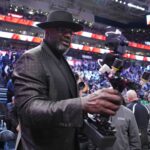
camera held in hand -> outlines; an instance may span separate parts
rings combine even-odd
[[[113,50],[113,53],[105,54],[103,55],[102,64],[98,61],[99,66],[100,64],[100,74],[104,74],[108,81],[112,86],[113,88],[118,90],[120,93],[126,88],[133,88],[131,89],[137,88],[137,89],[141,88],[142,84],[146,83],[149,79],[150,77],[150,73],[146,72],[143,73],[140,84],[135,83],[132,81],[121,76],[121,72],[124,67],[125,61],[124,59],[123,61],[122,55],[124,54],[125,50],[128,45],[128,40],[122,34],[120,30],[111,31],[111,29],[112,28],[108,28],[110,31],[106,32],[107,41],[106,46],[110,47],[111,50]],[[84,130],[86,135],[92,140],[95,145],[101,149],[108,147],[111,147],[114,143],[116,139],[115,134],[117,131],[114,126],[113,127],[110,120],[110,116],[102,114],[97,114],[91,115],[89,113],[84,121]]]

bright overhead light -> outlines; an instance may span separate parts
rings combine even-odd
[[[34,14],[34,13],[31,9],[28,13],[32,15]]]
[[[15,8],[15,12],[19,11],[17,10],[19,9]]]
[[[144,11],[145,11],[145,8],[141,7],[142,6],[135,5],[131,3],[126,4],[129,6],[127,7],[130,7]]]

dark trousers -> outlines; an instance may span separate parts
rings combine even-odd
[[[142,150],[148,150],[149,145],[148,136],[147,129],[142,129],[140,130],[141,136],[141,142]]]

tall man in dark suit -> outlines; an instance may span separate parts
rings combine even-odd
[[[21,138],[20,143],[18,149],[29,150],[76,150],[78,145],[76,139],[76,128],[83,126],[83,114],[87,112],[92,113],[104,113],[110,115],[114,115],[119,108],[122,97],[119,95],[118,91],[111,89],[105,89],[99,90],[91,94],[84,97],[79,97],[78,95],[76,83],[74,76],[70,68],[63,55],[67,50],[70,46],[72,33],[82,30],[82,26],[78,24],[73,22],[73,17],[69,12],[61,11],[54,11],[50,13],[46,22],[38,24],[39,27],[45,30],[45,37],[43,41],[39,46],[28,51],[24,53],[18,61],[15,68],[13,73],[15,89],[16,104],[20,123],[21,131]]]

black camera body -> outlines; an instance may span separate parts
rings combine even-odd
[[[111,147],[114,143],[116,139],[115,134],[116,133],[115,128],[111,126],[111,124],[107,121],[106,121],[104,116],[102,120],[102,118],[97,116],[98,117],[91,119],[93,118],[88,118],[84,120],[84,132],[87,136],[88,138],[92,140],[93,144],[101,149],[103,149],[107,147]]]
[[[116,56],[111,54],[107,54],[106,57],[106,60],[104,60],[105,65],[108,65],[110,67],[110,71],[104,73],[108,80],[111,84],[113,88],[117,90],[121,93],[125,88],[128,90],[130,89],[139,90],[142,88],[143,84],[144,84],[149,81],[150,77],[150,72],[146,72],[146,70],[142,75],[139,83],[137,83],[128,79],[121,75],[122,71],[122,69],[126,66],[124,65],[126,61],[122,58],[120,57],[116,57]],[[109,58],[115,57],[112,59],[113,61],[114,62],[108,61],[108,64],[107,62],[108,58],[107,57],[111,57]]]

